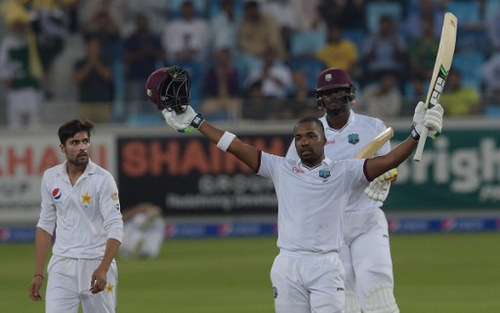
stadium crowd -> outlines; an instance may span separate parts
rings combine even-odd
[[[2,81],[0,104],[1,125],[11,129],[43,124],[51,114],[68,116],[73,107],[75,115],[88,118],[98,123],[124,123],[138,125],[150,125],[161,121],[160,116],[144,97],[144,81],[155,68],[176,64],[186,68],[191,74],[193,107],[212,120],[236,120],[292,119],[318,113],[315,107],[314,88],[318,73],[326,67],[337,67],[348,71],[356,82],[356,111],[386,119],[409,116],[417,99],[424,99],[438,47],[443,15],[447,10],[456,13],[459,22],[457,44],[451,74],[441,101],[448,116],[499,116],[500,95],[500,0],[414,0],[408,1],[384,0],[262,0],[258,1],[216,0],[84,0],[3,0],[0,38],[0,77]]]

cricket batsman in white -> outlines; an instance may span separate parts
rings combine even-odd
[[[66,161],[45,171],[42,179],[41,190],[42,199],[40,217],[36,227],[35,240],[35,264],[34,273],[29,289],[29,297],[35,301],[42,301],[41,288],[44,278],[44,267],[50,248],[53,234],[55,229],[55,241],[47,269],[48,277],[45,301],[45,312],[50,313],[78,313],[80,304],[84,313],[114,313],[116,305],[117,269],[115,260],[123,235],[123,224],[117,186],[114,179],[110,173],[90,160],[90,134],[94,125],[88,121],[72,120],[61,126],[58,131],[61,151],[66,155]]]
[[[300,120],[294,127],[294,136],[295,146],[299,159],[291,159],[269,154],[242,142],[232,133],[220,130],[209,123],[189,105],[190,97],[190,82],[189,73],[176,66],[158,69],[151,74],[146,83],[146,94],[162,113],[168,125],[180,132],[189,132],[196,128],[220,149],[231,153],[259,175],[270,178],[274,184],[278,201],[278,236],[277,243],[280,253],[275,259],[271,271],[271,279],[274,295],[275,313],[343,313],[345,300],[344,269],[340,260],[340,251],[343,240],[343,218],[350,196],[359,188],[366,188],[369,182],[402,163],[416,148],[420,131],[425,127],[429,128],[432,136],[441,131],[443,111],[440,104],[427,111],[417,108],[413,119],[414,125],[410,136],[386,155],[368,159],[357,159],[334,161],[325,156],[324,149],[327,140],[325,136],[323,124],[317,119],[312,117]]]
[[[344,240],[340,253],[345,270],[346,302],[346,313],[358,313],[362,310],[366,313],[397,313],[399,310],[393,293],[394,285],[387,218],[381,208],[389,192],[391,182],[397,177],[397,169],[392,169],[373,180],[368,187],[359,186],[351,193],[344,216]],[[379,119],[355,113],[351,108],[355,95],[355,89],[349,74],[342,69],[330,68],[321,72],[317,78],[316,91],[316,103],[318,108],[327,111],[320,119],[325,131],[327,142],[325,146],[325,155],[331,159],[338,160],[355,158],[358,153],[379,134],[386,129],[385,124]],[[384,155],[392,150],[388,141],[374,156]],[[299,158],[292,142],[287,154],[287,158]]]

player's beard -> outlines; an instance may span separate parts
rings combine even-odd
[[[73,159],[67,159],[69,160],[67,161],[76,166],[85,166],[87,165],[89,161],[89,157],[87,153],[80,153]]]
[[[326,111],[328,115],[333,116],[339,116],[339,115],[347,113],[349,109],[349,102],[347,98],[341,103],[334,103],[329,106],[327,105],[325,105]]]

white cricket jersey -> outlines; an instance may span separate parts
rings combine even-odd
[[[352,109],[347,124],[341,129],[332,129],[328,124],[325,115],[319,119],[323,124],[327,141],[325,148],[325,156],[333,160],[338,160],[353,159],[357,154],[360,151],[378,135],[388,127],[379,119],[355,113]],[[359,186],[352,193],[347,206],[346,211],[353,211],[368,210],[375,207],[379,208],[384,203],[368,198],[364,193],[365,187]],[[376,152],[375,156],[384,155],[391,151],[390,143],[389,141]],[[293,141],[287,153],[287,158],[299,159],[294,143]]]
[[[123,235],[123,223],[118,195],[118,190],[114,179],[109,172],[89,160],[88,164],[84,172],[72,187],[66,169],[66,162],[46,170],[43,176],[41,187],[42,200],[40,217],[37,226],[50,234],[56,229],[53,251],[54,255],[72,258],[82,258],[87,259],[102,258],[108,238],[113,238],[121,242]]]
[[[343,215],[351,190],[358,187],[365,188],[368,184],[364,171],[364,160],[354,160],[332,161],[326,157],[317,167],[310,169],[302,164],[299,160],[289,159],[266,153],[261,151],[261,162],[257,174],[262,176],[271,178],[274,184],[278,201],[278,237],[277,244],[278,248],[293,251],[300,251],[320,253],[338,252],[342,241],[343,227]]]

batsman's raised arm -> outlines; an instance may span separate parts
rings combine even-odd
[[[221,145],[229,143],[228,149],[226,150],[234,155],[248,166],[255,172],[258,170],[259,162],[259,155],[260,151],[254,147],[248,144],[244,143],[236,137],[231,133],[222,131],[218,129],[205,120],[199,128],[199,131],[207,137],[211,142],[215,143],[218,147],[222,149]]]
[[[180,132],[191,132],[195,127],[212,142],[216,144],[221,150],[230,152],[250,167],[252,170],[257,171],[259,164],[259,150],[239,140],[234,134],[220,130],[204,120],[202,116],[194,111],[190,105],[190,76],[186,71],[177,66],[158,69],[150,75],[146,83],[146,94],[151,102],[156,105],[159,110],[161,110],[167,124]]]
[[[427,135],[433,139],[437,137],[442,129],[443,109],[441,105],[439,104],[432,108],[426,110],[423,102],[419,102],[415,110],[413,118],[413,125],[410,134],[410,136],[392,150],[392,151],[385,155],[369,159],[366,162],[366,172],[368,177],[372,179],[381,175],[387,171],[398,166],[409,157],[417,146],[420,134],[424,128],[428,128],[430,131]]]

